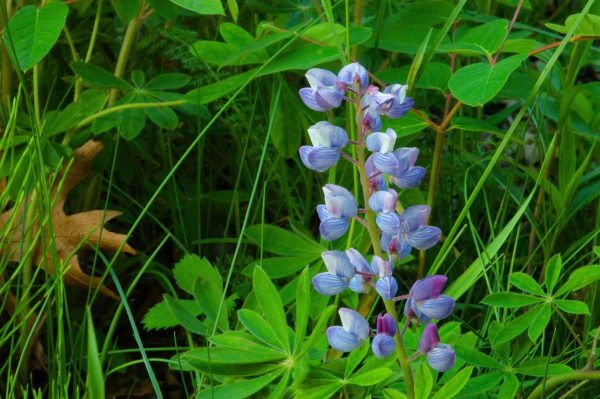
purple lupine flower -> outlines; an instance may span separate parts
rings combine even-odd
[[[436,227],[426,225],[431,208],[425,205],[417,205],[406,208],[404,212],[399,215],[399,230],[397,234],[390,234],[383,232],[381,242],[382,246],[387,249],[389,253],[395,253],[401,258],[408,256],[412,248],[416,248],[420,250],[425,250],[430,248],[438,242],[441,236],[441,230]]]
[[[347,230],[349,226],[349,219],[357,215],[357,206],[353,195],[346,189],[340,186],[332,184],[328,184],[323,187],[325,198],[325,205],[317,205],[317,211],[321,221],[320,226],[320,233],[325,240],[332,241],[342,236]]]
[[[408,298],[405,304],[404,313],[407,317],[417,317],[420,321],[425,323],[433,319],[440,320],[448,317],[454,308],[455,302],[453,298],[449,296],[441,294],[447,281],[447,277],[443,275],[429,276],[415,282],[409,291]]]
[[[352,87],[355,82],[357,83],[360,89],[366,88],[368,85],[368,73],[365,67],[356,62],[347,65],[342,68],[339,72],[337,77],[338,81]]]
[[[440,372],[445,372],[454,366],[456,359],[455,353],[451,346],[441,343],[436,325],[430,323],[426,325],[419,343],[419,352],[427,356],[427,362],[432,368]]]
[[[312,68],[307,71],[306,76],[310,86],[309,88],[303,88],[299,90],[302,101],[311,109],[320,112],[339,107],[343,99],[345,88],[345,84],[338,84],[337,76],[333,72],[318,68]]]
[[[394,351],[395,347],[394,335],[396,334],[397,328],[397,324],[391,314],[387,313],[384,315],[378,314],[377,325],[377,333],[372,342],[372,349],[376,357],[381,358],[387,357]]]
[[[373,152],[378,152],[384,154],[388,153],[393,151],[395,143],[397,136],[396,132],[392,128],[388,128],[385,132],[374,132],[368,135],[366,139],[366,144],[368,149]]]
[[[387,190],[387,184],[384,177],[383,173],[376,168],[374,164],[373,155],[370,155],[365,162],[365,166],[366,174],[368,178],[370,187],[372,191],[381,190]]]
[[[365,318],[357,312],[348,308],[340,308],[338,312],[341,320],[342,326],[334,326],[327,328],[326,333],[328,341],[333,349],[343,352],[349,352],[360,346],[361,341],[367,339],[369,335],[369,325]]]
[[[349,248],[351,249],[346,250],[346,254],[357,272],[351,280],[350,279],[349,288],[353,291],[359,293],[366,293],[365,284],[372,280],[373,276],[377,275],[377,270],[373,270],[370,265],[366,260],[358,251],[353,248]]]
[[[303,164],[310,169],[322,172],[326,171],[338,161],[342,150],[348,144],[348,136],[346,132],[343,128],[332,125],[324,120],[308,128],[308,132],[313,146],[300,146],[299,153]]]
[[[396,191],[392,189],[389,189],[385,191],[378,191],[371,196],[369,200],[369,206],[373,211],[377,212],[376,221],[377,225],[384,235],[392,235],[397,234],[400,230],[400,220],[399,216],[395,211],[398,195]]]
[[[392,270],[391,257],[385,262],[380,256],[373,256],[371,268],[378,270],[379,278],[375,286],[377,293],[385,300],[389,300],[395,297],[398,289],[398,284],[396,279],[392,275]]]
[[[355,275],[355,269],[347,255],[343,252],[339,251],[326,251],[321,254],[322,258],[328,271],[315,275],[312,280],[313,285],[316,291],[323,295],[336,295],[343,291],[348,285],[350,281]]]
[[[393,120],[406,114],[414,106],[414,102],[412,98],[405,96],[409,86],[405,85],[394,84],[389,86],[384,89],[384,93],[393,95],[393,98],[391,102],[387,102],[380,113],[384,114]]]
[[[400,148],[392,152],[385,153],[375,152],[373,161],[376,168],[383,173],[390,175],[390,180],[400,188],[414,188],[421,182],[426,172],[425,168],[414,165],[418,156],[419,150],[414,148]]]

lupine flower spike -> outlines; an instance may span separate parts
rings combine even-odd
[[[445,295],[440,295],[447,281],[447,277],[443,275],[434,275],[425,278],[414,283],[409,293],[408,298],[405,304],[404,313],[408,318],[416,317],[420,321],[425,323],[430,321],[431,319],[440,320],[444,319],[450,315],[454,308],[455,302],[453,298]]]

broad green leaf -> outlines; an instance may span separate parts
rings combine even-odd
[[[23,70],[26,70],[37,64],[47,55],[58,39],[65,24],[68,13],[68,6],[61,2],[48,2],[40,8],[30,5],[21,8],[9,21],[2,35],[3,40],[11,57],[16,57],[13,61],[17,63],[18,67]]]
[[[274,356],[281,356],[282,354],[281,350],[277,350],[264,345],[252,335],[246,332],[240,331],[230,331],[219,335],[215,335],[209,338],[211,342],[220,347],[225,348],[237,349],[255,353],[270,354]]]
[[[70,66],[78,77],[83,79],[86,82],[96,87],[106,89],[111,88],[115,88],[127,91],[132,90],[132,87],[125,81],[115,76],[111,73],[100,67],[84,62],[78,61],[70,63]]]
[[[551,258],[546,266],[545,272],[545,276],[546,290],[548,291],[548,295],[552,293],[560,277],[562,270],[562,259],[560,254],[556,254]]]
[[[396,21],[425,21],[432,25],[438,25],[443,24],[451,13],[454,7],[453,3],[451,1],[441,0],[428,0],[423,1],[404,3],[400,3],[398,13],[391,16],[389,19]]]
[[[473,370],[473,367],[466,367],[461,370],[442,386],[438,392],[434,395],[432,399],[450,399],[456,396],[462,389],[469,380]]]
[[[530,376],[540,377],[569,374],[573,373],[573,371],[569,366],[562,364],[547,364],[549,363],[547,358],[536,358],[520,364],[516,369],[518,373]]]
[[[145,315],[143,319],[144,328],[148,330],[153,329],[161,329],[175,327],[180,323],[171,310],[167,302],[164,300],[153,306]],[[177,299],[179,305],[186,309],[186,313],[191,314],[194,318],[201,314],[201,310],[194,300],[189,300]]]
[[[451,70],[448,65],[438,62],[432,62],[424,66],[418,77],[415,87],[419,89],[431,89],[445,92],[447,88],[447,84],[451,76]],[[403,83],[407,81],[408,76],[409,66],[408,65],[398,68],[388,68],[380,72],[376,73],[377,77],[384,82],[391,83]],[[411,114],[406,115],[410,116]]]
[[[429,368],[426,361],[422,360],[418,366],[414,376],[414,387],[415,395],[416,399],[429,399],[431,391],[433,387],[433,377]]]
[[[361,346],[357,349],[353,350],[348,356],[345,369],[344,376],[345,379],[348,379],[364,358],[369,351],[370,347],[369,343],[362,342]]]
[[[475,106],[480,106],[492,100],[505,84],[512,72],[517,69],[523,60],[528,56],[524,54],[517,54],[503,60],[494,65],[487,63],[478,63],[469,65],[462,68],[455,72],[448,84],[450,90],[455,97],[466,105]]]
[[[539,285],[530,275],[520,272],[514,272],[509,275],[509,280],[511,284],[524,291],[535,295],[544,296],[545,294],[541,287]]]
[[[532,320],[537,314],[540,308],[536,306],[525,313],[512,320],[505,325],[493,338],[493,343],[497,345],[510,340],[518,336],[526,330],[529,326]]]
[[[94,329],[91,311],[89,306],[86,307],[87,329],[87,358],[86,397],[92,399],[101,399],[105,398],[104,387],[104,381],[103,370],[99,355],[98,346]]]
[[[581,22],[575,29],[574,35],[579,36],[585,36],[600,37],[600,16],[591,13],[587,13]],[[565,25],[563,26],[557,24],[549,23],[546,24],[547,27],[560,33],[565,34],[569,31],[581,14],[582,13],[577,13],[571,15],[566,18]]]
[[[283,350],[284,346],[279,337],[275,333],[270,325],[261,315],[250,309],[240,309],[238,312],[238,318],[244,327],[253,335],[267,344],[278,349]]]
[[[254,267],[258,265],[262,267],[269,276],[270,278],[275,279],[286,277],[295,273],[313,262],[321,256],[315,254],[313,255],[308,255],[290,256],[267,258],[253,262],[247,266],[242,271],[242,273],[247,276],[252,276]]]
[[[555,296],[561,296],[580,289],[593,283],[600,280],[600,265],[588,265],[577,269],[571,273],[566,283],[557,290]]]
[[[287,323],[282,303],[278,291],[262,268],[257,267],[254,269],[253,282],[253,290],[259,305],[263,313],[267,317],[267,321],[288,353],[291,350],[287,330]]]
[[[492,390],[496,388],[502,379],[505,374],[503,371],[493,371],[487,373],[481,374],[475,377],[471,378],[460,392],[461,396],[466,395],[473,396],[481,393],[485,393]]]
[[[325,251],[325,248],[313,241],[309,241],[285,229],[272,225],[267,224],[263,225],[258,224],[247,228],[245,232],[246,237],[253,243],[263,248],[265,251],[279,255],[287,256],[298,255],[311,255],[320,256],[321,252]]]
[[[177,320],[177,322],[187,330],[193,333],[200,335],[206,335],[206,329],[204,325],[201,321],[197,319],[194,313],[188,311],[186,307],[180,304],[178,299],[173,298],[169,295],[165,295],[164,300],[173,317]]]
[[[294,352],[298,353],[301,347],[302,342],[306,334],[309,318],[310,307],[311,285],[309,279],[309,269],[307,266],[300,275],[296,291],[296,304],[295,309],[296,313],[295,322]]]
[[[181,88],[185,86],[189,83],[191,79],[189,75],[184,74],[180,73],[165,73],[157,76],[148,82],[144,87],[147,90],[162,90],[177,89]]]
[[[552,312],[552,308],[549,303],[545,303],[539,306],[539,310],[532,320],[529,326],[528,331],[528,335],[531,341],[535,342],[543,332],[550,320]]]
[[[378,368],[359,374],[352,376],[347,382],[354,385],[362,386],[366,386],[364,387],[375,385],[383,381],[392,375],[392,369],[385,367],[387,368]],[[368,346],[366,343],[363,345]]]
[[[501,386],[500,390],[498,394],[498,399],[513,399],[517,397],[517,392],[519,388],[519,381],[517,377],[513,374],[505,374],[504,382]]]
[[[418,52],[420,47],[424,40],[431,30],[431,36],[435,38],[439,35],[440,29],[431,29],[431,25],[427,24],[420,24],[414,21],[398,21],[394,23],[384,24],[379,38],[378,47],[385,50],[414,56]],[[449,43],[449,39],[444,37],[442,43],[445,44]],[[373,40],[367,44],[373,47],[375,44]],[[432,44],[429,44],[427,50],[430,50]]]
[[[403,137],[412,135],[422,131],[428,126],[427,123],[420,118],[414,113],[409,113],[401,117],[396,119],[384,118],[383,122],[383,126],[382,130],[389,128],[393,128],[396,132],[399,137]]]
[[[528,295],[509,292],[501,292],[488,295],[482,301],[482,303],[492,306],[498,307],[513,308],[518,308],[540,302],[544,299]]]
[[[176,113],[169,107],[154,107],[150,108],[143,108],[144,113],[153,123],[162,128],[169,130],[173,130],[177,128],[179,124],[179,120]]]
[[[576,300],[555,300],[554,302],[557,307],[565,312],[572,314],[578,314],[589,315],[590,313],[589,309],[586,303]]]
[[[528,53],[537,48],[538,48],[544,45],[542,43],[532,39],[508,39],[505,43],[502,49],[502,53]]]
[[[127,109],[117,113],[116,117],[117,121],[117,129],[120,135],[127,140],[132,140],[138,136],[141,132],[145,125],[145,115],[143,109]]]
[[[277,91],[281,89],[280,101],[271,103],[270,115],[273,115],[271,138],[278,153],[285,159],[296,157],[301,143],[301,139],[305,130],[304,128],[305,124],[302,111],[299,106],[298,94],[296,90],[292,90],[282,79],[275,79],[272,89],[271,98],[275,98]],[[278,109],[272,109],[277,105]]]
[[[213,347],[209,349],[205,348],[194,349],[174,357],[174,361],[181,364],[183,370],[190,369],[195,369],[219,375],[249,376],[263,374],[282,367],[279,363],[285,360],[285,354],[269,353],[256,353],[237,349]]]
[[[208,15],[224,15],[224,10],[222,5],[221,0],[169,0],[173,3],[183,8],[190,10],[199,14]]]
[[[508,25],[508,21],[504,19],[498,19],[470,29],[455,44],[456,49],[466,48],[464,49],[474,49],[485,54],[490,58],[497,51],[507,31]]]
[[[212,388],[208,387],[195,396],[196,399],[219,399],[242,398],[248,397],[256,393],[273,381],[283,372],[283,370],[279,370],[257,378],[226,383]]]
[[[494,368],[498,369],[502,367],[502,366],[498,361],[474,348],[472,348],[460,345],[453,345],[458,358],[465,360],[468,364],[476,366],[489,368],[494,369]]]

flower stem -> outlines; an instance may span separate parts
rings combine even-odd
[[[404,378],[406,386],[406,394],[409,399],[415,399],[413,375],[403,343],[402,337],[399,330],[394,336],[396,354],[404,374]],[[398,320],[393,300],[386,300],[384,303],[387,312],[392,315],[396,324],[398,324]]]

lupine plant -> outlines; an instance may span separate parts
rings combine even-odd
[[[299,94],[305,105],[313,110],[322,112],[338,108],[345,101],[350,104],[358,133],[356,141],[350,141],[345,130],[326,121],[319,122],[307,129],[313,146],[302,146],[299,150],[300,159],[307,168],[320,172],[326,171],[342,159],[353,164],[360,176],[363,208],[359,209],[354,195],[346,188],[330,183],[323,187],[325,205],[318,205],[316,209],[320,219],[320,234],[324,240],[333,241],[345,234],[354,219],[368,230],[373,251],[370,264],[356,248],[323,252],[321,256],[328,271],[314,275],[312,282],[315,290],[324,295],[338,295],[347,288],[360,294],[367,294],[374,289],[383,301],[387,313],[377,316],[376,329],[371,329],[365,316],[355,310],[343,307],[338,310],[342,326],[330,326],[326,332],[328,341],[333,349],[340,352],[350,352],[358,348],[370,337],[374,356],[385,359],[394,353],[403,370],[408,398],[414,398],[414,379],[410,362],[420,355],[426,356],[428,365],[441,373],[454,367],[456,355],[451,346],[440,342],[437,326],[431,322],[448,318],[455,306],[454,298],[441,294],[448,279],[442,275],[429,276],[415,282],[407,295],[398,295],[398,283],[394,273],[394,264],[408,256],[413,248],[424,250],[433,247],[441,238],[441,229],[427,225],[430,209],[427,205],[415,205],[405,208],[398,202],[398,193],[392,186],[402,189],[413,188],[420,183],[426,172],[425,168],[415,165],[419,152],[417,148],[394,148],[397,135],[391,127],[381,133],[382,117],[401,118],[414,106],[414,100],[406,95],[408,89],[407,85],[393,84],[383,88],[370,84],[368,70],[357,62],[343,67],[336,76],[333,72],[317,68],[310,69],[306,74],[310,87],[300,89]],[[403,339],[405,331],[413,322],[426,324],[420,340],[418,352],[408,358]],[[404,301],[405,326],[400,330],[397,309],[400,301]],[[344,152],[348,145],[355,147],[356,159]],[[365,148],[372,153],[365,159]]]

